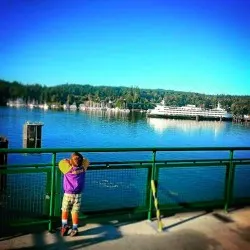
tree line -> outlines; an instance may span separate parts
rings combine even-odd
[[[199,93],[168,90],[160,89],[140,89],[137,87],[121,87],[99,86],[72,84],[66,84],[48,87],[44,85],[36,84],[26,85],[16,81],[12,82],[0,80],[0,105],[5,105],[10,100],[14,100],[21,97],[26,103],[34,101],[41,104],[45,103],[50,104],[62,104],[66,103],[70,104],[75,103],[78,105],[87,101],[91,102],[100,103],[100,102],[107,103],[112,102],[115,107],[134,109],[146,109],[153,108],[156,103],[160,103],[164,99],[166,105],[175,106],[183,106],[188,104],[192,104],[198,107],[208,108],[215,108],[219,102],[223,108],[236,115],[250,114],[250,96],[248,95],[241,96],[233,95],[208,95]]]

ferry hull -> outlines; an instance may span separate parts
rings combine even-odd
[[[203,116],[194,116],[180,115],[176,115],[158,114],[153,114],[149,113],[148,112],[147,117],[160,118],[177,119],[193,120],[197,120],[202,121],[202,120],[217,121],[232,121],[232,117],[221,117]]]

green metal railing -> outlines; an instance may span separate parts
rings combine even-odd
[[[156,212],[153,203],[153,198],[150,181],[154,180],[156,184],[156,196],[158,196],[160,210],[164,214],[165,212],[222,207],[227,211],[232,206],[239,204],[250,204],[250,193],[247,189],[250,184],[250,160],[250,147],[179,147],[177,148],[66,148],[60,149],[56,148],[38,149],[0,149],[0,153],[28,155],[37,154],[52,154],[51,163],[17,164],[12,164],[0,166],[0,174],[10,176],[17,176],[20,181],[13,181],[7,185],[6,190],[0,193],[0,206],[2,219],[7,218],[7,223],[13,225],[25,225],[47,223],[51,231],[53,227],[53,222],[59,218],[62,195],[62,177],[57,167],[58,154],[78,151],[84,153],[110,153],[147,152],[152,154],[152,160],[148,161],[142,160],[131,161],[91,162],[86,179],[89,189],[97,188],[106,195],[113,195],[109,205],[101,202],[98,210],[95,202],[102,197],[101,192],[97,198],[98,191],[92,192],[87,192],[89,203],[88,209],[83,202],[83,213],[81,218],[89,219],[97,215],[111,214],[114,216],[125,213],[145,213],[150,221]],[[173,160],[166,156],[162,159],[157,159],[157,154],[165,152],[169,153],[178,152],[202,152],[227,152],[229,157],[221,159],[189,159]],[[32,190],[35,183],[26,180],[25,189],[34,194],[33,198],[26,197],[24,190],[23,201],[19,205],[14,203],[21,197],[18,192],[22,190],[22,177],[29,174],[42,175],[45,180],[44,187],[37,187],[38,191]],[[40,207],[42,201],[43,212],[38,212],[36,218],[29,218],[29,212],[36,214],[35,206]],[[44,188],[45,197],[34,203],[34,197]],[[247,152],[247,157],[236,158],[233,154],[239,151]],[[21,221],[13,215],[17,210]],[[26,210],[24,205],[28,203],[32,205]]]

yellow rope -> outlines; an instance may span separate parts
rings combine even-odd
[[[158,222],[158,231],[160,231],[161,232],[163,228],[163,224],[161,220],[160,212],[158,204],[158,200],[156,196],[156,188],[155,181],[153,180],[151,180],[151,187],[154,200],[155,210],[156,208],[156,215]]]

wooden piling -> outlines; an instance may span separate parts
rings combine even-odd
[[[0,191],[2,191],[6,189],[7,183],[7,175],[5,174],[1,174],[0,172]],[[2,136],[0,136],[0,148],[8,148],[8,142],[7,138],[6,138]],[[0,166],[3,165],[7,165],[7,153],[0,153]],[[1,169],[6,169],[6,167],[1,167]]]
[[[37,122],[39,123],[34,123],[26,122],[23,127],[23,147],[26,148],[41,148],[42,133],[42,129],[43,123]]]

